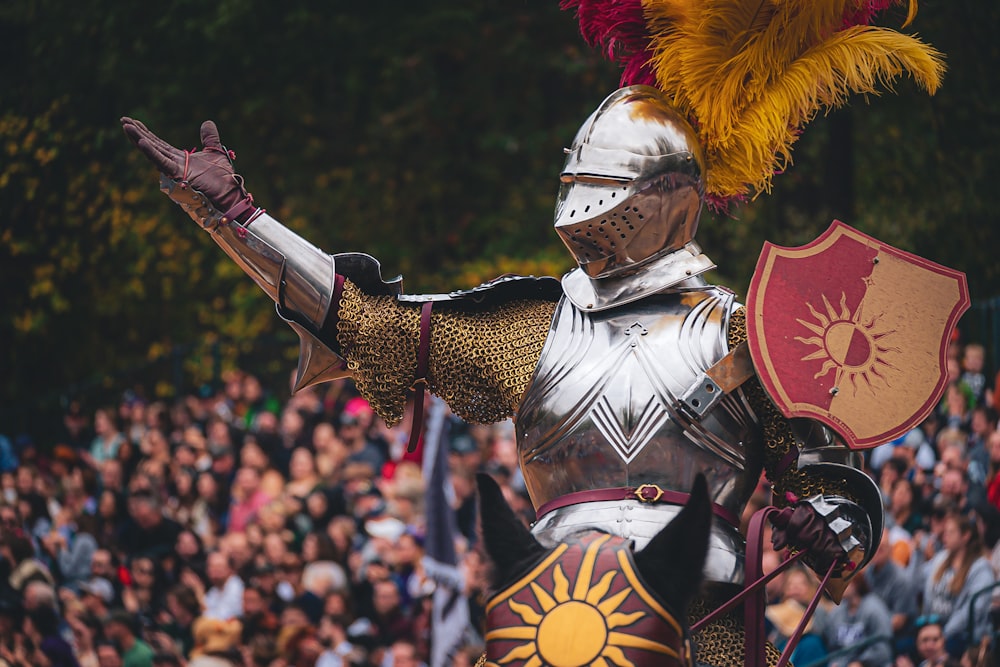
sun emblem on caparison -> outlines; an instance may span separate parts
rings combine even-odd
[[[891,354],[900,352],[898,348],[885,345],[884,339],[896,331],[879,329],[878,322],[881,315],[876,315],[866,322],[861,322],[862,304],[852,313],[847,304],[846,294],[842,294],[838,309],[831,304],[824,294],[822,298],[825,313],[819,311],[811,304],[806,304],[816,321],[795,320],[815,335],[809,338],[798,336],[794,340],[819,348],[801,358],[802,362],[823,359],[822,368],[814,375],[814,380],[827,375],[831,370],[835,370],[834,384],[830,391],[835,395],[843,389],[842,382],[845,378],[850,381],[855,396],[859,387],[864,385],[874,396],[876,381],[889,386],[890,382],[885,373],[886,370],[897,370],[886,357]]]
[[[559,564],[553,568],[554,587],[550,593],[533,581],[530,585],[535,604],[520,603],[512,599],[506,601],[510,608],[525,624],[488,630],[486,640],[521,640],[525,641],[490,665],[502,665],[524,660],[524,667],[582,667],[587,664],[602,667],[635,667],[621,649],[626,647],[639,648],[674,657],[678,654],[669,647],[641,636],[630,634],[626,629],[647,615],[642,611],[624,613],[617,611],[633,591],[630,586],[608,595],[616,578],[624,575],[615,571],[607,571],[594,585],[590,584],[598,549],[607,539],[606,535],[588,546],[571,590],[571,582]]]

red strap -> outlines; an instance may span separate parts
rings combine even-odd
[[[745,667],[767,667],[765,654],[766,636],[764,617],[766,599],[764,586],[760,586],[752,590],[744,603],[745,663]],[[767,517],[779,510],[770,505],[757,511],[752,517],[748,529],[746,561],[746,575],[748,580],[756,580],[762,577],[762,561],[764,530]]]
[[[432,302],[424,302],[421,307],[420,326],[417,366],[417,376],[415,389],[413,419],[407,451],[411,453],[415,450],[422,430],[424,396],[429,362],[430,330]]]
[[[239,201],[222,215],[226,220],[233,221],[243,224],[247,224],[257,211],[257,209],[251,197],[246,197]]]
[[[754,591],[763,586],[804,556],[806,552],[796,552],[780,564],[771,572],[760,577],[746,586],[735,596],[708,614],[691,626],[691,633],[697,632],[717,618],[730,610],[742,601]]]

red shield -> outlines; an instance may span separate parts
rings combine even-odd
[[[921,422],[940,400],[948,380],[945,366],[947,343],[960,316],[970,305],[965,275],[887,245],[836,220],[816,241],[796,249],[765,244],[749,288],[747,308],[747,335],[753,363],[765,390],[786,417],[814,417],[840,433],[852,448],[871,447],[899,437]]]

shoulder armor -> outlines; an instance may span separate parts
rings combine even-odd
[[[464,301],[478,304],[516,299],[537,299],[555,301],[562,297],[562,288],[559,280],[551,277],[504,275],[470,289],[455,291],[443,294],[427,294],[421,295],[399,294],[396,299],[405,302],[419,302]]]
[[[333,255],[337,273],[349,279],[365,293],[373,296],[384,295],[399,295],[402,291],[402,276],[397,276],[387,281],[382,278],[380,262],[372,256],[362,253],[350,252]]]

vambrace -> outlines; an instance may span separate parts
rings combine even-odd
[[[330,319],[332,304],[343,281],[337,274],[346,275],[374,293],[394,294],[399,293],[398,280],[388,283],[381,281],[378,262],[371,257],[354,253],[333,257],[312,244],[260,209],[249,209],[242,215],[231,218],[219,212],[203,194],[167,177],[161,177],[161,189],[207,231],[224,252],[275,302],[278,315],[290,325],[300,338],[300,356],[293,391],[321,382],[348,376],[347,365],[339,353],[335,336],[336,318]],[[246,222],[240,222],[237,218],[246,217]]]
[[[871,560],[882,538],[884,513],[881,494],[877,485],[861,468],[862,458],[861,454],[848,448],[831,429],[811,420],[797,419],[790,420],[791,430],[795,434],[799,451],[796,467],[798,471],[818,493],[801,497],[820,516],[835,535],[853,567],[831,577],[826,590],[838,601],[850,580]]]

